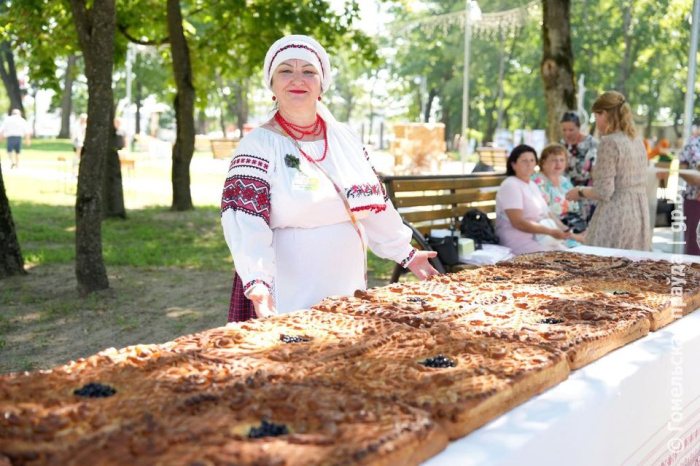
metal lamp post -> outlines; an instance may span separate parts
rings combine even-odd
[[[469,88],[470,45],[472,32],[471,27],[472,23],[481,20],[481,11],[476,1],[472,0],[466,0],[465,11],[465,25],[464,30],[465,34],[464,57],[463,88],[462,119],[462,143],[460,149],[462,161],[462,170],[464,171],[465,158],[467,153],[469,136],[468,135],[468,110]]]
[[[133,47],[130,43],[127,48],[126,67],[126,98],[127,102],[124,114],[124,123],[126,135],[125,150],[130,154],[132,144],[133,136],[135,129],[135,124],[132,130],[131,119],[132,91],[132,68],[135,57],[135,52]]]

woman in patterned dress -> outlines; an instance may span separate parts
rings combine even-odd
[[[569,177],[574,186],[592,186],[593,182],[592,177],[592,171],[595,164],[597,155],[598,143],[591,135],[584,135],[581,131],[581,122],[577,112],[564,112],[560,123],[564,138],[561,142],[566,148],[569,153],[568,165],[564,174]],[[595,201],[589,199],[581,202],[582,215],[586,221],[590,221],[595,209]]]
[[[580,210],[579,202],[568,201],[565,196],[567,191],[574,188],[570,180],[563,174],[567,163],[567,151],[565,147],[559,144],[550,144],[543,149],[539,161],[540,171],[532,175],[532,180],[540,190],[551,212],[555,217],[560,219],[567,214],[580,214]],[[565,244],[570,247],[578,246],[583,240],[583,234],[573,234],[573,239],[566,240]]]
[[[389,200],[360,139],[349,127],[336,121],[321,101],[321,96],[331,85],[332,72],[328,56],[320,44],[308,36],[292,35],[278,40],[268,50],[264,63],[264,81],[278,105],[273,118],[244,137],[238,145],[230,164],[222,198],[222,223],[226,240],[235,262],[236,272],[229,311],[229,321],[238,321],[308,308],[330,295],[351,295],[355,290],[366,288],[366,246],[379,256],[396,261],[423,279],[438,273],[428,261],[436,252],[417,251],[410,243],[412,235]]]
[[[595,114],[597,128],[602,135],[593,174],[593,187],[577,187],[566,192],[566,200],[577,201],[583,199],[595,199],[598,203],[586,233],[585,244],[593,246],[624,249],[651,251],[651,231],[646,193],[647,165],[647,156],[642,140],[636,136],[631,109],[624,96],[616,91],[608,91],[601,95],[595,102],[592,109]]]

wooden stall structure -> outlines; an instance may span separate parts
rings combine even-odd
[[[447,158],[445,136],[445,126],[441,123],[434,124],[430,123],[402,123],[393,125],[395,139],[391,142],[390,151],[394,158],[395,171],[399,173],[414,174],[426,174],[439,172],[440,166]]]

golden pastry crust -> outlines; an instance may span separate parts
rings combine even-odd
[[[558,252],[521,256],[503,264],[357,292],[354,297],[330,297],[309,310],[236,324],[188,335],[161,345],[138,345],[119,350],[111,349],[48,371],[0,375],[0,464],[231,464],[418,464],[443,449],[448,439],[461,437],[522,402],[565,379],[570,372],[674,320],[679,301],[684,314],[700,306],[700,266],[659,261],[637,261]],[[248,438],[252,428],[264,429],[262,438]]]
[[[381,345],[372,345],[372,349],[352,358],[330,361],[324,364],[309,366],[304,379],[343,387],[352,391],[373,396],[387,396],[426,410],[445,428],[452,439],[461,437],[534,395],[566,379],[569,371],[565,356],[556,350],[472,335],[468,337],[445,323],[428,329],[406,328],[393,334],[390,340]]]
[[[498,266],[504,266],[521,267],[539,269],[558,270],[577,275],[587,275],[608,270],[612,270],[624,267],[631,262],[629,259],[618,257],[611,257],[583,254],[567,251],[546,251],[544,252],[537,252],[520,255],[508,260],[500,262]]]
[[[22,456],[9,452],[19,462],[26,460],[49,464],[83,465],[132,464],[136,465],[159,464],[236,464],[251,465],[274,464],[417,464],[442,450],[448,441],[444,432],[423,411],[395,402],[363,396],[332,388],[307,384],[238,383],[216,392],[183,396],[172,401],[158,412],[146,412],[127,423],[59,449],[55,448],[32,457],[28,451]],[[266,429],[256,435],[254,429]]]

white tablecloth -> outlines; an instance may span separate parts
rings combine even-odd
[[[451,443],[446,450],[424,463],[428,466],[456,465],[558,465],[575,466],[700,464],[700,311],[696,311],[664,328],[630,344],[572,373],[568,379],[542,394],[533,398],[465,437]],[[581,246],[576,251],[601,255],[619,255],[671,260],[671,254],[625,251]],[[682,256],[689,261],[699,261],[697,256]]]

